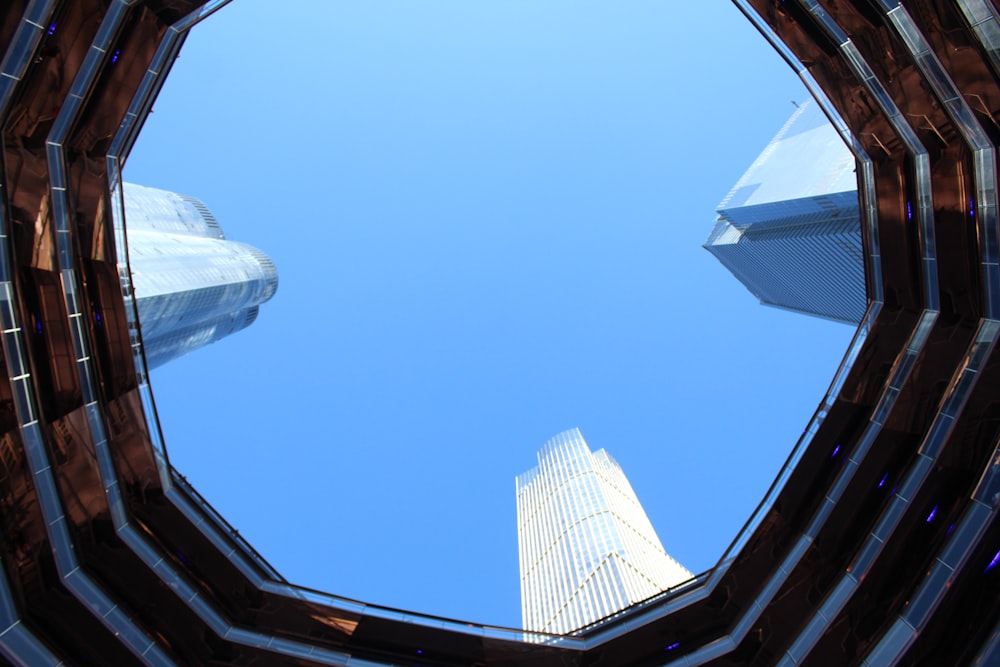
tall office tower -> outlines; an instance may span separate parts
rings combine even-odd
[[[816,103],[811,100],[801,105],[716,209],[719,216],[705,246],[763,304],[848,323],[859,323],[867,305],[854,158]]]
[[[277,288],[277,272],[271,260],[259,250],[248,245],[226,239],[218,222],[200,200],[170,192],[132,184],[123,184],[128,252],[148,367],[153,368],[248,326],[257,318],[259,305],[272,297]]]
[[[592,453],[579,430],[574,428],[552,437],[538,453],[538,466],[516,477],[518,533],[523,628],[528,630],[566,634],[692,578],[692,574],[666,553],[619,464],[603,449]]]

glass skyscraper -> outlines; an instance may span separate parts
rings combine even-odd
[[[219,223],[201,200],[167,191],[126,183],[123,187],[129,261],[148,367],[153,368],[248,326],[257,318],[259,305],[272,297],[277,288],[277,273],[273,263],[264,253],[246,244],[226,239]]]
[[[705,246],[763,304],[857,325],[866,309],[866,296],[859,209],[854,157],[814,101],[801,104],[717,208],[718,218]]]
[[[667,554],[619,464],[603,449],[593,453],[576,427],[552,437],[538,452],[538,466],[516,477],[518,535],[523,627],[527,630],[566,634],[692,578],[692,574]]]
[[[4,169],[0,169],[0,337],[6,379],[0,383],[0,562],[0,665],[180,665],[277,664],[323,667],[366,664],[477,665],[1000,665],[1000,523],[998,516],[1000,393],[1000,279],[995,119],[1000,112],[1000,6],[985,0],[879,2],[737,1],[740,8],[813,90],[842,115],[856,151],[871,304],[840,368],[771,488],[711,572],[576,636],[552,637],[392,609],[299,587],[282,578],[169,464],[142,359],[136,367],[136,332],[130,278],[117,270],[120,233],[109,244],[107,206],[121,220],[118,172],[190,27],[226,1],[17,0],[0,5],[0,122],[4,135]],[[372,539],[370,531],[339,530],[339,545]],[[696,326],[698,314],[680,309],[677,326]],[[666,484],[678,471],[659,471]]]

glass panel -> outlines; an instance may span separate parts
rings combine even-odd
[[[0,570],[0,637],[2,637],[4,631],[18,619],[18,613],[11,596],[9,585],[6,575],[3,570]]]
[[[60,571],[63,575],[77,567],[77,563],[73,545],[66,526],[65,517],[61,514],[54,520],[51,520],[48,529],[49,536],[53,551]],[[51,475],[42,475],[44,479],[51,481]],[[61,512],[61,507],[56,509]]]
[[[63,664],[56,656],[22,624],[20,622],[0,637],[0,650],[13,664],[34,665],[59,665]]]
[[[222,636],[228,636],[229,632],[232,628],[227,623],[223,621],[207,601],[201,595],[196,595],[187,601],[190,608],[204,621],[210,626],[213,631]]]
[[[918,451],[921,454],[932,459],[936,458],[954,423],[953,418],[947,415],[939,414],[923,444]]]
[[[241,628],[236,628],[229,626],[224,634],[225,638],[240,644],[260,648],[267,648],[269,643],[269,638],[263,635],[245,630]]]
[[[958,3],[970,24],[974,25],[978,23],[992,19],[993,15],[989,7],[981,0],[958,0]]]
[[[990,510],[984,505],[972,502],[958,527],[950,538],[946,547],[938,559],[947,567],[954,569],[978,541],[979,535],[984,523],[990,516]]]
[[[880,542],[884,542],[891,534],[905,510],[908,503],[897,495],[893,499],[876,528],[874,535]]]
[[[124,526],[128,524],[128,519],[126,510],[119,489],[117,480],[108,485],[106,494],[108,500],[111,517],[115,526]]]
[[[946,585],[953,573],[951,569],[939,561],[932,569],[930,574],[921,585],[915,598],[910,602],[902,616],[915,628],[920,627],[925,623],[929,614],[946,591]]]
[[[4,340],[7,352],[8,372],[12,378],[18,378],[24,375],[26,371],[24,361],[24,357],[21,351],[19,330],[4,332]]]
[[[875,648],[866,658],[863,664],[872,667],[894,664],[894,660],[905,649],[915,630],[902,620],[897,620]]]
[[[896,496],[904,502],[908,502],[913,499],[920,489],[924,481],[932,466],[933,462],[929,457],[922,455],[918,455],[916,462],[911,468],[904,482],[898,491]]]
[[[77,569],[65,576],[65,581],[76,597],[90,607],[98,618],[103,619],[112,613],[115,607],[90,579],[85,576],[81,570]],[[142,647],[145,648],[145,642]]]
[[[898,3],[890,0],[879,0],[879,2],[888,15],[897,32],[902,38],[909,51],[915,55],[929,52],[922,34]]]

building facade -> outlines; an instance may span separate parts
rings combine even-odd
[[[249,326],[257,317],[259,305],[274,296],[278,280],[274,264],[264,253],[246,244],[226,239],[218,221],[200,200],[160,189],[125,183],[123,187],[129,261],[148,368],[153,368]]]
[[[516,478],[518,533],[523,628],[529,630],[564,635],[692,578],[692,574],[667,554],[619,464],[603,448],[593,453],[576,427],[552,437],[538,453],[538,465]]]
[[[718,206],[716,223],[704,246],[763,304],[857,325],[866,309],[865,277],[854,157],[815,102],[810,100],[800,106]]]
[[[1000,665],[1000,403],[1000,285],[995,158],[1000,142],[1000,8],[983,0],[880,2],[735,0],[817,95],[825,96],[854,138],[869,284],[869,308],[837,374],[768,493],[712,571],[572,636],[553,637],[386,608],[296,586],[282,577],[168,464],[144,369],[136,367],[129,292],[123,293],[108,215],[119,187],[118,171],[189,28],[225,2],[13,1],[0,6],[0,127],[4,136],[0,191],[0,317],[5,378],[0,384],[0,563],[0,660],[6,664],[195,665],[592,665],[849,664]],[[697,326],[697,313],[676,312],[679,326]],[[344,548],[370,534],[339,533]],[[307,220],[293,230],[309,241]],[[662,482],[687,471],[666,470]]]

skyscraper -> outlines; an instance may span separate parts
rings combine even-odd
[[[259,305],[272,297],[277,288],[277,274],[273,263],[264,253],[248,245],[226,239],[218,221],[200,200],[167,191],[126,183],[123,187],[130,266],[148,366],[153,368],[248,326],[257,318]]]
[[[704,246],[763,304],[848,323],[858,324],[866,308],[865,278],[854,158],[816,103],[810,100],[800,106],[718,206],[718,219]]]
[[[538,465],[516,478],[518,533],[523,628],[530,630],[565,634],[692,578],[692,574],[666,553],[619,464],[603,449],[592,453],[579,430],[574,428],[552,437],[538,453]]]
[[[137,407],[149,385],[135,374],[133,342],[114,254],[108,253],[104,206],[118,185],[113,167],[124,158],[189,27],[225,2],[9,2],[0,8],[0,105],[7,168],[0,170],[0,318],[5,381],[0,383],[0,520],[0,661],[12,664],[277,664],[558,664],[891,664],[1000,665],[1000,524],[997,520],[1000,323],[995,165],[1000,17],[995,1],[876,3],[739,2],[740,6],[815,90],[828,95],[857,141],[865,202],[892,213],[915,192],[945,195],[923,201],[913,225],[902,215],[863,216],[866,239],[876,233],[885,261],[870,276],[894,297],[875,300],[830,389],[767,495],[712,572],[641,609],[577,636],[525,644],[522,632],[390,609],[294,586],[275,572],[167,462],[154,411]],[[370,535],[345,530],[336,535],[346,548]],[[938,300],[928,286],[972,298]],[[697,314],[678,312],[679,325],[694,325]],[[928,228],[946,243],[921,242]],[[874,245],[865,245],[868,263],[877,264]]]

